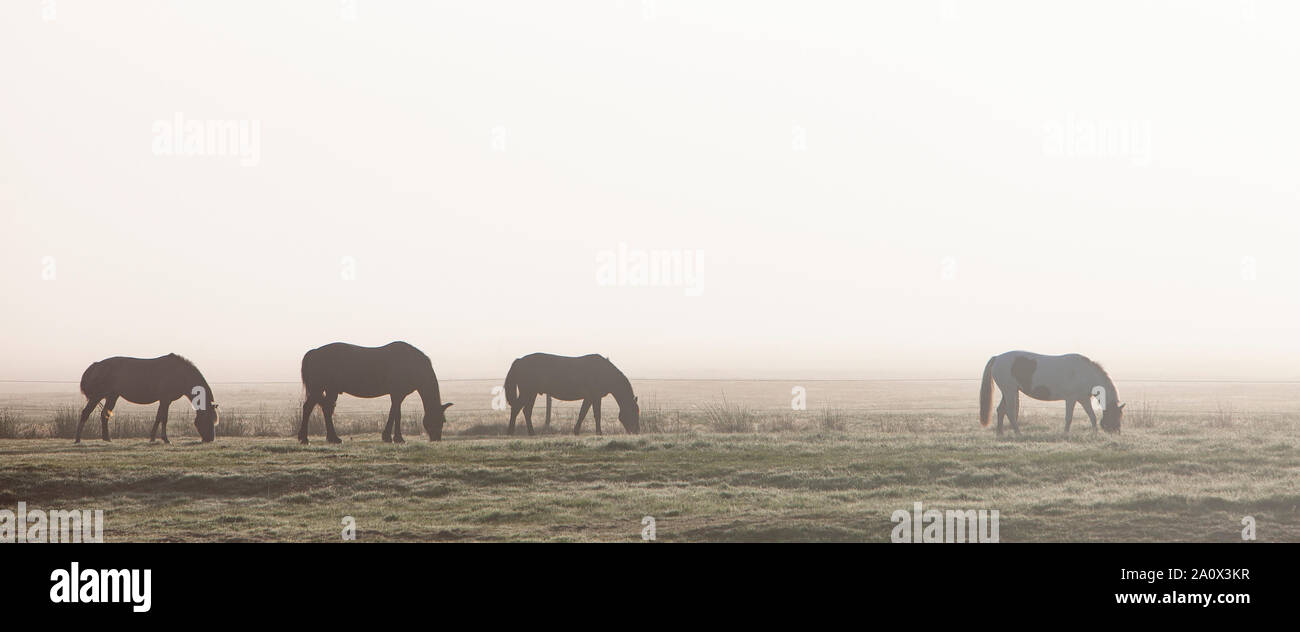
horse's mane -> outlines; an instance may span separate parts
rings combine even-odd
[[[175,353],[169,353],[168,357],[174,358],[180,361],[189,367],[195,369],[197,372],[197,368],[192,361],[185,357]]]
[[[185,366],[194,372],[194,373],[207,389],[207,381],[203,374],[191,360],[175,353],[171,353],[166,356],[179,361]]]
[[[625,379],[627,379],[626,377],[620,369],[610,361],[608,357],[604,356],[600,356],[609,366],[616,374]]]
[[[1078,356],[1094,367],[1104,377],[1111,392],[1115,391],[1114,383],[1104,368],[1100,363],[1082,355]]]
[[[600,356],[613,372],[626,384],[631,392],[631,386],[630,379],[615,365],[605,356]]]

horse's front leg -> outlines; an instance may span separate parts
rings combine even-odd
[[[1067,399],[1065,402],[1066,409],[1065,410],[1065,419],[1064,434],[1068,437],[1076,401]]]
[[[166,444],[170,443],[167,432],[168,418],[168,414],[167,410],[169,407],[171,402],[164,403],[160,401],[160,408],[162,417],[161,421],[160,438]]]
[[[597,435],[602,435],[600,409],[601,403],[601,399],[597,398],[593,400],[592,409]]]
[[[156,415],[155,423],[151,431],[150,440],[151,443],[155,442],[158,430],[162,427],[162,439],[165,443],[169,443],[165,429],[169,410],[169,402],[164,402],[160,401],[158,411]]]
[[[401,433],[401,405],[404,398],[394,393],[391,397],[390,413],[382,434],[382,440],[385,442],[391,442],[404,443]]]
[[[579,416],[575,424],[574,433],[575,436],[579,434],[582,421],[583,421],[591,405],[591,400],[584,399],[581,407]]]
[[[549,428],[551,421],[552,397],[549,393],[546,396],[546,415],[544,427]]]
[[[392,397],[393,402],[390,411],[390,422],[393,427],[393,432],[392,439],[394,443],[405,443],[401,429],[401,406],[404,396],[397,396],[395,393]]]
[[[1093,432],[1097,431],[1097,419],[1091,404],[1091,397],[1080,400],[1081,406],[1090,419]]]

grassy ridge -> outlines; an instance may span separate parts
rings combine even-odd
[[[167,447],[131,439],[74,446],[67,440],[31,439],[0,441],[0,507],[105,509],[106,541],[252,540],[339,541],[344,515],[357,519],[359,541],[640,540],[642,516],[655,516],[660,541],[795,540],[888,541],[891,513],[920,501],[932,509],[999,509],[1002,541],[1239,541],[1242,516],[1255,516],[1260,541],[1300,541],[1300,455],[1293,417],[1221,427],[1212,419],[1181,424],[1155,423],[1114,438],[1083,431],[1066,441],[1053,420],[1028,427],[1023,438],[1000,440],[972,425],[969,415],[950,418],[845,419],[822,411],[798,429],[729,433],[689,431],[635,436],[580,437],[552,435],[528,439],[456,437],[433,445],[412,433],[406,446],[383,444],[375,434],[353,435],[342,446],[301,445],[284,438],[228,437],[207,446],[184,440]]]

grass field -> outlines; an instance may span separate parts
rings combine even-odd
[[[105,541],[340,541],[344,515],[356,518],[358,541],[641,541],[642,516],[654,516],[658,541],[889,541],[892,512],[922,501],[926,508],[999,510],[1001,541],[1240,541],[1243,516],[1254,516],[1260,541],[1300,541],[1300,407],[1294,404],[1297,385],[1237,384],[1120,384],[1129,406],[1122,436],[1096,435],[1078,416],[1070,439],[1062,438],[1060,405],[1027,406],[1023,437],[998,439],[975,421],[975,383],[965,382],[808,382],[808,410],[790,411],[791,382],[638,382],[647,432],[635,437],[620,433],[612,400],[606,400],[605,436],[569,435],[577,406],[557,403],[552,429],[535,437],[503,437],[506,413],[491,409],[490,382],[451,382],[445,387],[452,402],[446,440],[430,444],[418,429],[418,397],[405,408],[407,445],[383,444],[378,435],[387,400],[340,400],[341,446],[325,445],[318,429],[309,447],[291,440],[296,393],[292,387],[226,388],[222,400],[227,434],[213,444],[196,443],[188,410],[172,408],[171,446],[125,436],[103,444],[92,422],[82,446],[60,438],[56,415],[77,402],[75,392],[0,392],[0,432],[21,438],[0,440],[0,510],[21,502],[40,509],[105,509]],[[152,407],[121,405],[116,423],[124,436],[153,418]]]

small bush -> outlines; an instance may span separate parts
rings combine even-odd
[[[824,431],[835,432],[842,432],[847,428],[846,418],[842,411],[838,408],[832,408],[828,406],[823,408],[818,420],[819,427]]]
[[[62,407],[57,410],[53,423],[54,428],[53,433],[55,437],[71,439],[75,437],[80,412],[74,407]],[[99,420],[98,416],[103,404],[100,408],[95,409],[87,421],[87,426],[90,426],[90,421],[93,419],[98,426]]]
[[[1158,409],[1156,405],[1145,400],[1125,406],[1123,424],[1136,428],[1151,428],[1156,426],[1156,421],[1158,413]]]
[[[707,425],[711,431],[726,433],[747,433],[756,431],[755,413],[745,405],[731,403],[724,397],[720,403],[712,402],[704,404],[702,408]]]
[[[762,432],[776,433],[793,432],[799,429],[798,425],[794,417],[787,415],[779,415],[765,420],[759,425]]]
[[[1236,415],[1234,415],[1233,405],[1229,402],[1225,403],[1221,402],[1216,402],[1216,409],[1211,415],[1211,426],[1218,428],[1232,428],[1236,423]]]

